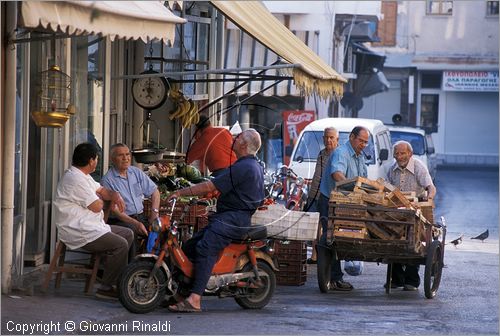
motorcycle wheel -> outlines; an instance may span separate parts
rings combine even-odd
[[[259,272],[264,272],[265,276],[260,277],[263,283],[263,287],[255,289],[251,288],[247,288],[246,291],[247,291],[245,296],[235,297],[235,301],[243,308],[248,309],[260,309],[266,306],[270,300],[274,292],[276,285],[276,278],[274,272],[272,268],[262,261],[258,261],[257,265]],[[247,272],[252,270],[253,266],[249,263],[243,268],[243,272]]]
[[[165,287],[166,283],[166,278],[163,270],[158,270],[155,275],[148,281],[149,276],[154,266],[154,261],[146,260],[139,260],[131,263],[124,270],[119,282],[119,300],[126,309],[133,313],[147,313],[153,311],[165,297],[166,291]]]
[[[319,244],[316,246],[317,250],[317,276],[319,288],[322,293],[328,292],[330,286],[331,274],[331,250],[328,248]]]

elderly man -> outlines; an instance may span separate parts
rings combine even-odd
[[[193,236],[183,247],[189,258],[194,261],[195,275],[190,295],[184,300],[174,305],[169,306],[169,310],[176,312],[201,312],[201,299],[220,251],[230,244],[232,240],[239,239],[245,236],[251,226],[251,217],[264,200],[264,188],[263,169],[259,163],[256,154],[261,145],[261,139],[259,133],[253,129],[247,129],[234,139],[233,149],[238,159],[235,163],[212,180],[176,191],[168,199],[183,196],[205,195],[216,190],[221,193],[217,201],[217,212],[209,217],[209,225]]]
[[[141,170],[131,165],[131,154],[129,148],[121,142],[111,146],[110,152],[111,160],[113,165],[103,177],[100,183],[107,188],[119,192],[125,201],[125,212],[111,211],[111,216],[107,223],[127,227],[133,230],[135,236],[134,245],[139,244],[138,239],[148,235],[148,233],[146,225],[156,219],[159,215],[160,195],[156,184]],[[148,219],[143,213],[144,208],[143,201],[144,197],[151,197],[152,209]],[[129,260],[134,258],[136,251],[136,246],[130,250]]]
[[[123,269],[127,264],[127,255],[133,240],[133,232],[127,228],[107,225],[104,221],[104,215],[103,211],[104,201],[111,201],[111,206],[117,213],[124,210],[125,204],[119,193],[100,186],[90,175],[96,168],[98,159],[96,147],[89,143],[82,143],[75,148],[72,159],[72,167],[67,170],[58,184],[54,200],[55,218],[59,238],[70,249],[82,248],[91,252],[106,253],[107,257],[101,287],[96,291],[96,296],[102,298],[118,298],[115,286]]]
[[[389,170],[387,177],[389,182],[397,187],[402,191],[414,191],[419,198],[425,198],[431,201],[435,198],[436,189],[433,183],[427,167],[420,161],[413,157],[413,149],[410,143],[403,141],[397,141],[393,147],[393,153],[395,161]],[[397,288],[402,287],[407,291],[416,291],[420,283],[419,270],[419,265],[401,264],[395,263],[393,266],[391,288]]]
[[[322,176],[329,162],[330,156],[337,147],[339,136],[338,131],[333,127],[328,127],[324,129],[323,139],[324,147],[319,153],[317,159],[314,173],[308,194],[306,211],[315,212],[319,210],[317,205],[320,195],[319,188]],[[311,258],[306,261],[310,264],[315,264],[317,255],[316,250],[317,239],[313,241],[313,246]],[[321,226],[318,231],[318,235],[321,231]]]
[[[320,189],[321,195],[318,203],[323,232],[319,241],[323,249],[326,244],[326,240],[328,224],[328,205],[330,193],[335,187],[336,182],[359,176],[367,177],[367,169],[363,149],[369,144],[369,132],[366,128],[359,126],[354,127],[349,136],[349,141],[337,148],[333,153],[330,158],[329,164],[325,170],[321,180]],[[346,291],[352,290],[353,286],[349,283],[343,280],[343,274],[341,268],[340,261],[336,257],[335,249],[332,246],[331,272],[329,288],[333,290]]]
[[[200,170],[204,171],[207,167],[213,177],[217,176],[219,174],[226,168],[236,161],[236,156],[231,146],[233,142],[233,137],[229,130],[221,127],[212,127],[210,120],[207,116],[201,116],[199,121],[196,126],[195,140],[190,146],[186,154],[186,160],[187,164],[191,164],[194,161],[200,161]]]

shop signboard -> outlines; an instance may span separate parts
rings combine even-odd
[[[283,119],[283,128],[284,164],[289,165],[290,161],[291,154],[293,150],[294,146],[298,139],[300,132],[310,123],[315,120],[315,111],[293,110],[291,111],[285,111],[282,113]]]
[[[443,71],[443,91],[460,91],[483,92],[498,92],[499,88],[499,83],[498,81],[499,71]]]

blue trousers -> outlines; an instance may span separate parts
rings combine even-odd
[[[243,227],[239,227],[234,224],[250,222],[250,216],[227,212],[225,213],[219,213],[209,216],[209,225],[197,233],[183,245],[183,251],[194,264],[194,280],[191,292],[199,295],[203,294],[212,272],[212,270],[218,259],[219,253],[235,239],[240,239],[246,233],[247,229]]]
[[[322,228],[322,233],[319,242],[322,245],[326,246],[326,240],[328,221],[328,203],[329,199],[321,193],[318,202],[318,207],[320,215],[320,221]],[[334,247],[332,245],[331,252],[332,250],[331,267],[331,281],[338,281],[343,280],[343,273],[341,269],[341,265],[340,261],[336,257],[336,252]]]

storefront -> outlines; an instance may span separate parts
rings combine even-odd
[[[124,115],[115,111],[124,109],[123,98],[124,83],[111,83],[111,76],[129,71],[125,65],[124,49],[134,50],[134,40],[161,39],[174,42],[176,23],[182,24],[186,21],[174,15],[164,6],[155,2],[107,2],[103,3],[45,2],[3,2],[1,6],[2,12],[2,35],[9,39],[2,39],[2,71],[5,75],[2,80],[2,195],[2,291],[8,291],[19,282],[30,266],[38,266],[47,261],[55,242],[56,230],[51,225],[52,196],[59,178],[70,164],[72,148],[82,141],[93,141],[106,153],[110,140],[123,139],[115,133],[120,127],[116,127]],[[70,101],[75,113],[66,117],[67,122],[57,125],[63,127],[38,127],[31,116],[45,93],[41,92],[43,73],[57,65],[63,75],[71,79]],[[108,158],[103,155],[97,176],[108,166]],[[140,54],[140,62],[133,72],[141,72],[144,68],[143,54]]]
[[[103,150],[100,165],[94,176],[97,181],[109,167],[108,149],[114,142],[124,142],[132,148],[141,148],[144,140],[142,124],[148,114],[134,102],[132,95],[132,80],[145,77],[144,70],[153,70],[172,83],[180,85],[184,94],[194,101],[210,115],[215,124],[222,125],[228,121],[220,116],[228,102],[226,92],[222,90],[223,74],[237,73],[246,76],[262,69],[223,69],[224,56],[221,52],[224,39],[224,20],[218,9],[257,39],[283,57],[283,63],[276,66],[287,70],[285,77],[293,79],[304,95],[315,94],[321,97],[341,96],[344,79],[340,76],[300,41],[289,37],[294,35],[273,18],[262,4],[254,2],[193,2],[187,9],[172,1],[172,11],[157,1],[62,2],[2,2],[2,40],[2,117],[0,126],[2,130],[1,191],[2,217],[2,291],[6,293],[21,283],[23,274],[48,262],[53,252],[57,236],[52,221],[52,198],[59,179],[70,164],[73,148],[79,143],[85,141],[93,142]],[[35,124],[32,114],[40,96],[40,75],[56,65],[71,81],[69,98],[72,114],[58,127],[40,127]],[[168,120],[168,101],[150,113],[162,131],[160,140],[168,148],[184,151],[189,143],[192,130],[181,126],[179,122]],[[268,18],[265,23],[256,19]],[[252,18],[250,13],[261,13]],[[271,34],[265,28],[279,33]]]

